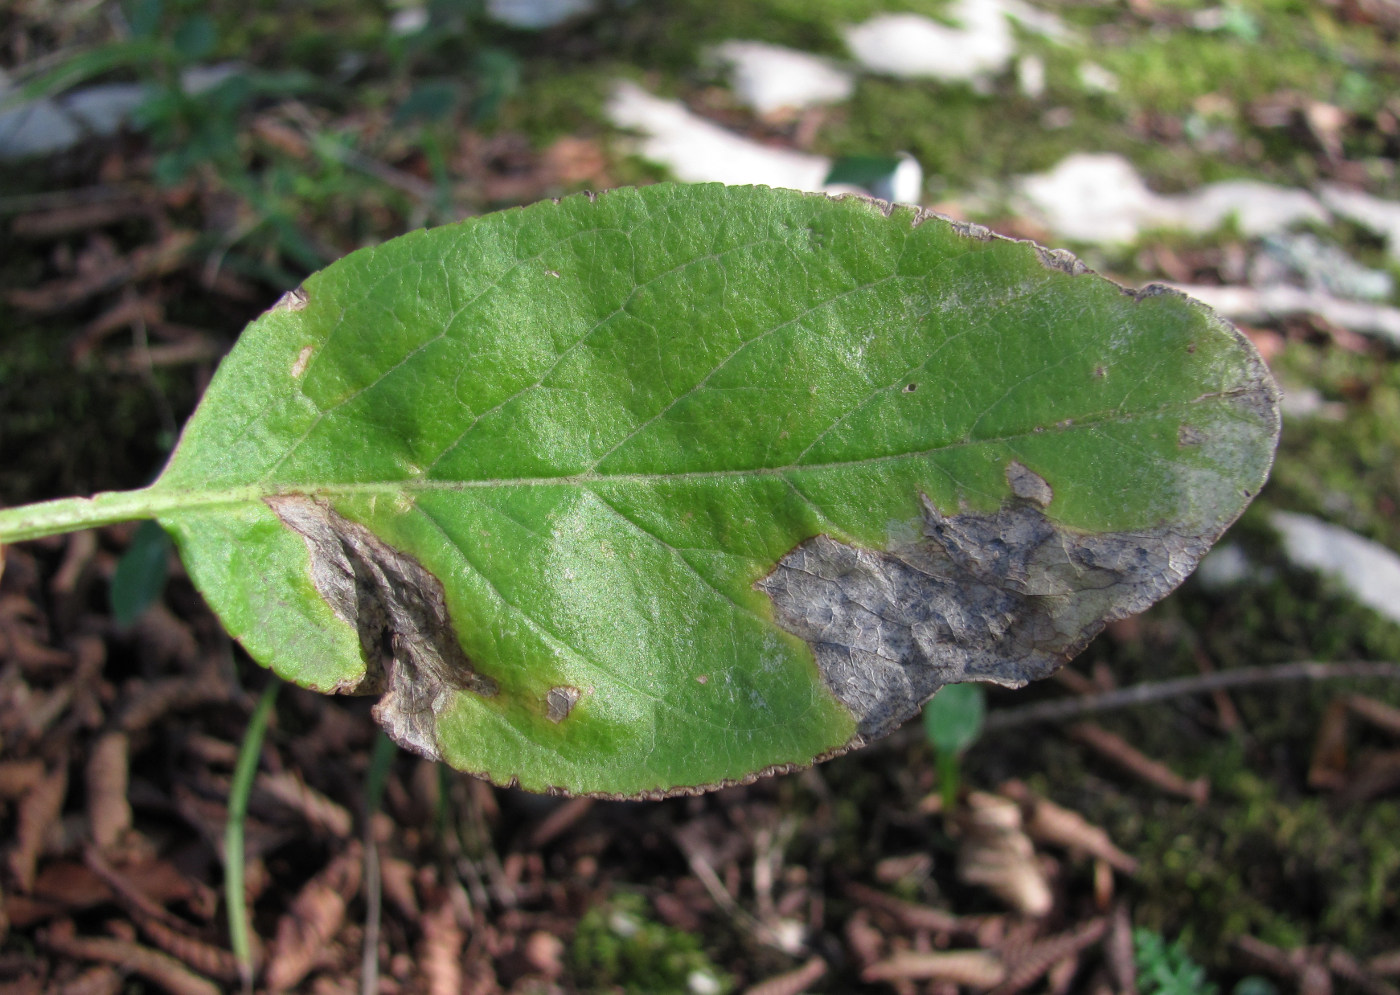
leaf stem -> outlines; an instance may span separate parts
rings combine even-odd
[[[153,485],[143,489],[99,493],[89,498],[72,497],[9,508],[0,508],[0,545],[132,520],[157,518],[163,513],[203,506],[230,504],[257,499],[262,494],[257,488],[248,487],[206,491],[190,491]]]
[[[150,495],[146,489],[130,491],[100,493],[90,498],[66,498],[12,508],[0,509],[0,543],[10,543],[151,516],[149,511]]]
[[[255,967],[251,948],[244,879],[244,825],[248,801],[257,768],[267,724],[282,681],[273,676],[255,706],[244,735],[230,789],[224,846],[225,880],[225,895],[230,941],[238,966],[244,991],[252,992]]]

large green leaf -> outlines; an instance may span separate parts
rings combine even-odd
[[[15,540],[83,522],[154,516],[174,534],[194,581],[250,653],[288,679],[318,690],[383,694],[375,713],[399,742],[496,782],[635,797],[720,784],[811,762],[887,732],[944,684],[976,679],[1014,685],[1051,672],[1111,620],[1142,609],[1177,585],[1259,488],[1269,468],[1278,426],[1276,388],[1247,340],[1201,305],[1163,289],[1129,294],[1062,255],[907,209],[758,188],[658,186],[540,204],[406,236],[335,262],[252,324],[222,366],[161,479],[147,490],[0,513],[0,538]]]

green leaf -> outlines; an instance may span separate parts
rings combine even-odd
[[[982,686],[974,683],[948,685],[924,707],[923,717],[927,736],[930,742],[939,753],[957,755],[968,749],[980,736],[985,715],[985,692]]]
[[[160,597],[167,580],[171,542],[166,532],[156,522],[143,522],[136,530],[128,547],[119,560],[111,580],[109,591],[111,612],[116,622],[123,626],[130,625],[153,603]]]
[[[0,512],[0,541],[135,516],[154,516],[174,534],[193,580],[248,652],[291,681],[325,691],[381,694],[375,713],[399,744],[505,784],[630,797],[694,790],[810,763],[889,732],[943,685],[972,679],[1015,686],[1052,672],[1111,620],[1140,610],[1175,587],[1264,482],[1278,432],[1277,389],[1248,341],[1198,303],[1157,287],[1134,295],[1085,271],[1073,258],[908,209],[768,189],[665,185],[542,203],[407,236],[351,255],[314,275],[251,325],[219,370],[161,479],[146,490]]]

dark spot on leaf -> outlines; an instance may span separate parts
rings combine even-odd
[[[810,644],[823,681],[856,717],[858,736],[868,739],[884,735],[916,713],[925,701],[946,684],[977,680],[1015,686],[1050,674],[1083,648],[1106,623],[1139,612],[1179,585],[1217,535],[1190,535],[1163,528],[1121,533],[1084,533],[1056,524],[1028,500],[1013,500],[993,514],[967,512],[945,517],[926,501],[923,538],[889,552],[855,547],[821,535],[796,546],[757,587],[772,598],[777,623]]]
[[[559,723],[568,717],[581,695],[579,688],[565,685],[550,688],[546,695],[546,716],[551,722]]]
[[[910,383],[905,387],[903,388],[903,392],[908,393],[912,393],[916,391],[918,386],[917,383]]]
[[[312,582],[332,611],[358,631],[367,674],[350,692],[364,694],[384,693],[372,713],[397,743],[432,759],[443,759],[437,743],[437,718],[460,690],[493,697],[498,691],[495,681],[475,671],[460,645],[448,613],[442,583],[412,557],[389,546],[367,528],[341,516],[324,503],[302,495],[282,495],[265,499],[282,523],[303,537],[310,556]]]
[[[1187,350],[1188,354],[1195,354],[1197,347],[1195,342],[1191,342],[1187,344]]]
[[[1106,367],[1100,365],[1095,367],[1092,375],[1096,378],[1102,378],[1106,376],[1107,372]]]

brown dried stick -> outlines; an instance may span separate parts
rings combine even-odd
[[[353,827],[353,817],[345,808],[309,786],[296,773],[288,772],[264,775],[257,780],[256,787],[302,815],[311,828],[339,838],[346,838],[351,834]]]
[[[1142,683],[1118,690],[993,711],[987,715],[983,728],[988,733],[1038,722],[1062,721],[1100,712],[1156,702],[1187,695],[1206,693],[1219,689],[1253,687],[1299,680],[1326,680],[1372,678],[1377,677],[1400,681],[1400,663],[1361,661],[1330,663],[1303,661],[1288,664],[1233,669],[1157,682]]]
[[[1120,736],[1091,723],[1080,723],[1069,730],[1071,737],[1093,748],[1105,758],[1149,784],[1165,792],[1186,798],[1201,806],[1209,796],[1209,782],[1203,778],[1187,781],[1164,764],[1147,756]]]
[[[860,975],[863,981],[939,980],[979,989],[987,989],[1000,984],[1006,976],[1006,968],[995,953],[977,950],[930,952],[902,951],[865,968]]]
[[[821,957],[813,957],[801,966],[791,971],[775,976],[746,989],[743,995],[800,995],[825,974],[828,965]]]

